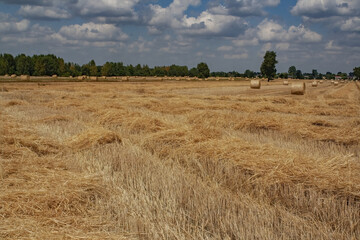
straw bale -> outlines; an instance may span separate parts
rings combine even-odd
[[[59,77],[55,74],[51,76],[53,77],[51,78],[55,78]]]
[[[4,77],[9,77],[9,74],[5,74]]]
[[[104,80],[106,80],[108,78],[105,76],[100,77]]]
[[[21,75],[20,79],[24,81],[26,81],[30,80],[30,76],[28,75]]]
[[[103,145],[122,141],[120,136],[114,132],[107,130],[103,128],[91,128],[71,138],[68,142],[68,146],[73,149],[78,150],[84,149],[91,148],[98,145]]]
[[[334,85],[336,86],[340,83],[338,81],[334,81]]]
[[[18,76],[16,74],[12,74],[11,77],[12,78],[16,78]]]
[[[289,81],[285,80],[283,81],[283,85],[289,85]]]
[[[304,95],[306,87],[304,82],[299,82],[301,83],[292,83],[291,88],[291,94],[300,95]]]
[[[78,76],[78,80],[85,80],[86,78],[86,76],[84,75],[82,76]]]
[[[319,83],[322,84],[323,84],[323,80],[320,80]]]
[[[318,82],[317,81],[313,81],[312,83],[312,87],[317,87],[318,86]]]
[[[90,80],[94,81],[98,81],[98,77],[96,76],[92,76],[91,75]]]
[[[255,89],[260,89],[261,87],[261,81],[259,80],[251,80],[250,83],[250,88]]]

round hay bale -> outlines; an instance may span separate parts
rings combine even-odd
[[[319,83],[322,84],[323,84],[323,80],[320,80]]]
[[[283,85],[289,85],[289,81],[285,80],[283,81]]]
[[[9,77],[9,75],[7,74],[5,74],[4,77]]]
[[[291,88],[291,94],[300,95],[304,95],[306,87],[305,83],[303,82],[299,83],[292,83]]]
[[[55,78],[59,77],[55,74],[51,76],[53,77],[51,78]]]
[[[105,76],[100,77],[104,80],[106,80],[108,78]]]
[[[30,80],[30,76],[28,75],[21,75],[20,78],[21,80],[26,81]]]
[[[96,76],[92,76],[91,75],[90,80],[94,81],[98,81],[98,77]]]
[[[12,78],[16,78],[18,76],[16,74],[12,74],[11,77]]]
[[[318,85],[317,81],[313,81],[312,83],[312,87],[317,87]]]
[[[69,76],[70,79],[74,78],[72,77],[74,76]]]
[[[251,80],[250,83],[250,88],[255,89],[260,89],[261,87],[261,81],[259,80]]]
[[[336,86],[340,83],[338,81],[334,81],[334,85]]]
[[[78,76],[78,80],[85,80],[86,78],[86,76],[82,75],[83,76]]]
[[[331,80],[331,84],[334,84],[336,82],[333,80]]]

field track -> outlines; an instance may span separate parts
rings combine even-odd
[[[281,81],[263,82],[261,89],[250,89],[247,82],[214,81],[210,82],[173,82],[72,83],[68,82],[18,83],[0,83],[0,239],[345,239],[360,239],[360,91],[354,81],[334,86],[327,82],[314,87],[307,80],[305,95],[290,95],[290,86],[284,86]]]

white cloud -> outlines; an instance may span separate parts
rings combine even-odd
[[[76,24],[74,25],[64,26],[59,30],[59,34],[68,39],[94,41],[123,41],[127,39],[128,35],[122,32],[121,29],[112,24],[98,24],[90,22],[91,23],[85,23],[81,25]]]
[[[184,16],[181,22],[182,26],[181,32],[186,34],[195,35],[212,35],[231,36],[240,32],[247,28],[247,23],[239,17],[226,15],[219,15],[213,14],[207,11],[203,11],[198,17],[190,17]]]
[[[124,16],[130,16],[134,14],[134,10],[133,9],[135,5],[140,1],[138,0],[78,0],[75,5],[80,15],[85,16],[105,16],[110,17],[126,15]]]
[[[298,0],[295,6],[292,8],[291,13],[295,15],[307,16],[314,18],[320,18],[332,16],[337,15],[342,16],[346,16],[359,14],[360,6],[360,0],[323,0],[319,1],[315,0]]]
[[[321,35],[306,28],[302,25],[297,26],[290,26],[288,30],[284,29],[284,27],[272,20],[264,19],[257,27],[258,32],[257,33],[258,38],[262,41],[277,41],[284,42],[288,41],[305,42],[317,42],[321,41],[322,37]]]
[[[275,48],[278,50],[288,50],[290,46],[290,44],[288,43],[280,43],[276,44]]]
[[[189,6],[195,6],[200,4],[202,2],[199,0],[188,0],[182,1],[178,0],[174,0],[168,7],[164,8],[159,5],[156,5],[150,4],[150,8],[152,13],[152,16],[149,22],[150,25],[161,28],[166,27],[179,28],[181,25],[180,19],[184,16],[184,12],[188,9]]]
[[[248,54],[246,53],[242,53],[238,54],[225,54],[224,57],[226,59],[246,59],[248,58]]]
[[[338,46],[337,47],[334,43],[334,40],[331,40],[326,44],[325,49],[328,50],[341,50],[342,48]]]
[[[0,33],[16,33],[23,32],[29,29],[30,25],[30,21],[26,20],[27,19],[19,20],[15,19],[10,17],[8,14],[4,14],[0,13]]]
[[[247,46],[256,46],[260,43],[259,42],[258,38],[254,37],[250,39],[239,39],[233,40],[233,44],[240,47]]]
[[[360,31],[360,17],[354,17],[349,19],[348,19],[343,22],[340,27],[341,30],[344,31],[350,31],[348,32],[356,31]]]
[[[249,16],[257,16],[264,15],[265,13],[264,8],[267,7],[273,7],[277,6],[280,2],[280,0],[225,0],[223,5],[221,5],[215,6],[210,9],[211,12],[216,13],[222,13],[227,15],[229,14],[231,15],[244,17]]]
[[[227,46],[223,45],[225,46],[221,46],[216,49],[219,51],[229,51],[233,50],[233,47],[231,46]]]
[[[67,19],[71,17],[70,13],[64,9],[59,8],[55,7],[35,6],[26,5],[20,7],[19,14],[27,18],[40,19],[44,18],[45,19]]]

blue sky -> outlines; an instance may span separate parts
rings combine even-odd
[[[68,61],[84,64],[93,59],[99,66],[108,61],[121,61],[125,64],[147,64],[151,67],[155,66],[177,64],[192,67],[202,61],[207,63],[212,71],[235,71],[243,72],[248,69],[258,72],[266,50],[274,50],[277,54],[279,63],[277,66],[278,72],[283,72],[293,65],[304,72],[316,69],[320,72],[350,72],[355,67],[360,66],[360,0],[354,0],[202,0],[79,0],[0,0],[0,52],[16,55],[22,53],[29,55],[51,53],[61,57]]]

